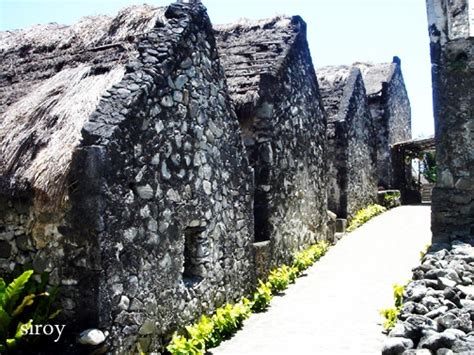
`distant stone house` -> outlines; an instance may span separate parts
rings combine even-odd
[[[294,251],[318,239],[325,238],[327,212],[325,152],[326,140],[325,136],[326,122],[322,107],[316,78],[306,38],[306,24],[301,18],[297,17],[276,17],[271,19],[238,23],[229,25],[215,26],[215,30],[220,58],[225,71],[230,93],[242,130],[243,138],[254,172],[255,183],[254,214],[257,261],[268,266],[289,260]]]
[[[198,4],[173,4],[166,8],[136,7],[125,9],[114,18],[103,17],[85,18],[73,26],[47,25],[24,30],[0,33],[0,168],[1,186],[0,209],[0,274],[7,275],[17,265],[32,265],[37,272],[51,271],[51,282],[60,284],[63,317],[68,321],[64,340],[73,342],[77,331],[91,327],[109,331],[108,350],[120,353],[135,353],[138,341],[143,351],[160,349],[162,338],[180,325],[188,324],[200,314],[249,293],[255,282],[251,244],[254,240],[252,206],[253,179],[246,152],[241,140],[239,125],[228,97],[225,79],[218,59],[213,32],[204,7]],[[304,161],[292,161],[292,169],[300,169],[299,179],[304,180],[316,172],[304,169]],[[308,147],[321,154],[318,135]],[[319,221],[318,209],[314,208],[315,215],[308,216],[309,221]],[[311,93],[294,100],[315,99]],[[305,194],[307,190],[300,188],[291,193]],[[289,125],[300,124],[296,117]],[[315,178],[314,187],[319,188],[319,180]]]
[[[409,140],[411,139],[411,111],[410,104],[401,69],[401,63],[398,57],[395,56],[392,63],[381,63],[377,64],[367,63],[355,63],[362,73],[369,102],[370,111],[374,120],[377,137],[377,157],[378,185],[384,188],[388,188],[393,187],[394,180],[390,146],[396,143]]]
[[[365,88],[360,70],[356,67],[344,66],[330,66],[317,69],[317,73],[320,91],[328,119],[327,129],[328,141],[328,172],[329,176],[328,187],[328,208],[342,218],[352,218],[357,211],[376,201],[377,185],[376,154],[376,144],[375,129],[367,100]]]

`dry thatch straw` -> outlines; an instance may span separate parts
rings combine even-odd
[[[147,5],[133,6],[125,8],[119,12],[117,16],[113,18],[106,16],[91,16],[82,18],[80,21],[70,26],[61,25],[54,23],[43,25],[37,25],[25,29],[19,30],[0,32],[0,51],[5,51],[17,49],[26,46],[30,46],[34,48],[68,48],[72,46],[75,48],[87,48],[105,44],[121,42],[126,40],[131,36],[148,32],[155,26],[157,22],[166,23],[166,19],[164,15],[166,8],[157,8]]]
[[[34,189],[47,196],[53,201],[60,201],[65,195],[67,187],[66,179],[72,157],[72,153],[81,140],[81,130],[84,124],[96,108],[103,93],[121,80],[124,74],[123,66],[118,66],[107,73],[99,75],[91,75],[91,66],[83,65],[72,69],[64,69],[53,77],[32,89],[31,93],[7,109],[0,119],[0,174],[11,176],[11,184],[27,180]]]
[[[0,177],[3,187],[8,188],[13,192],[20,186],[30,185],[35,191],[35,201],[44,200],[44,206],[56,207],[63,202],[67,191],[67,177],[73,152],[80,142],[82,128],[97,106],[103,93],[122,80],[124,73],[123,64],[114,62],[108,66],[113,68],[108,73],[96,74],[87,63],[72,68],[66,64],[64,69],[48,79],[31,87],[26,95],[20,92],[20,99],[8,107],[1,107],[6,110],[0,115]],[[129,43],[128,48],[130,52],[125,58],[133,57],[136,47],[132,44],[138,36],[149,32],[159,23],[165,24],[167,21],[164,15],[166,8],[156,8],[146,5],[125,8],[113,18],[105,16],[85,17],[75,24],[68,26],[53,24],[35,26],[22,30],[0,32],[0,55],[8,55],[10,60],[19,59],[34,53],[29,60],[34,67],[43,68],[42,61],[54,56],[61,56],[65,51],[78,53],[108,44]],[[15,53],[22,48],[28,48],[27,52]]]
[[[278,28],[288,28],[291,22],[291,18],[285,15],[278,15],[271,18],[255,20],[244,18],[239,19],[235,22],[228,24],[213,25],[213,29],[218,32],[228,32],[238,30],[236,29],[245,30],[263,29],[266,27],[270,26]]]
[[[291,45],[291,40],[284,41],[294,36],[292,28],[292,17],[280,15],[272,18],[257,20],[241,19],[233,23],[213,26],[216,35],[219,48],[220,60],[225,69],[227,81],[232,100],[237,110],[244,114],[251,114],[260,99],[260,86],[262,73],[277,72]],[[279,48],[275,43],[280,42],[284,48]]]

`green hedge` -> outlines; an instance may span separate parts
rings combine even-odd
[[[294,283],[297,277],[301,275],[303,271],[313,264],[327,252],[329,244],[324,241],[316,244],[303,251],[296,253],[294,256],[292,265],[284,265],[271,271],[267,282],[259,281],[259,286],[253,294],[251,299],[243,298],[236,304],[228,304],[217,309],[215,313],[210,317],[203,315],[198,322],[190,326],[186,326],[181,333],[175,332],[167,348],[170,353],[174,355],[200,355],[205,354],[206,349],[217,346],[223,340],[228,338],[237,330],[242,326],[243,321],[255,312],[261,312],[267,309],[274,295],[279,293],[286,289],[290,283]]]
[[[347,231],[350,232],[354,230],[365,223],[372,218],[388,210],[384,207],[377,204],[372,204],[363,209],[358,211],[354,217],[350,222],[349,227],[348,225]]]

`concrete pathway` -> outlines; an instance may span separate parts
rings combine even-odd
[[[269,311],[253,315],[246,322],[243,329],[236,333],[234,337],[208,352],[217,355],[257,355],[284,354],[291,355],[314,354],[332,355],[347,354],[380,354],[383,338],[379,309],[393,306],[392,284],[397,283],[405,283],[411,276],[411,269],[419,264],[419,253],[431,240],[430,223],[430,206],[402,206],[389,211],[373,219],[352,233],[348,234],[308,271],[306,276],[300,278],[286,290],[286,296],[273,298]]]

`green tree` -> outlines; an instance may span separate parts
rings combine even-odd
[[[431,183],[435,183],[436,181],[436,160],[435,153],[434,151],[431,151],[423,153],[421,160],[421,172],[426,179]]]

